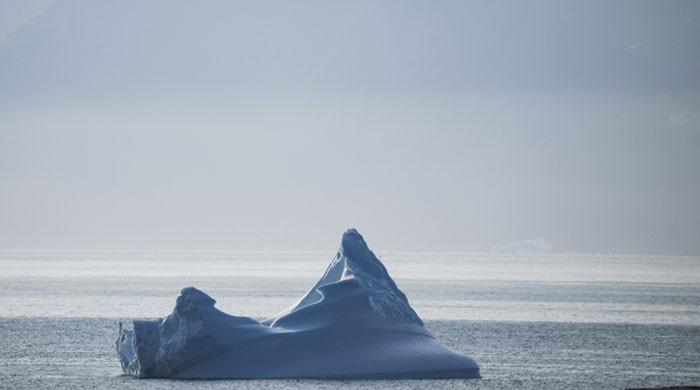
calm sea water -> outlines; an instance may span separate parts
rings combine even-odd
[[[506,389],[510,388],[555,389],[618,389],[641,386],[700,385],[700,257],[581,255],[504,255],[448,253],[378,253],[390,272],[435,336],[448,346],[471,356],[481,364],[483,379],[435,381],[219,381],[138,380],[122,376],[114,349],[117,321],[168,315],[182,286],[197,286],[217,299],[217,306],[229,313],[264,318],[291,304],[319,278],[331,257],[328,253],[292,252],[0,251],[0,388],[40,389],[47,388],[193,389],[210,388],[297,388],[320,389],[347,387]]]

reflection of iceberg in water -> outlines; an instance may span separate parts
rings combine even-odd
[[[424,327],[421,320],[357,230],[349,229],[343,236],[339,251],[317,284],[296,303],[276,316],[261,322],[224,313],[214,307],[215,301],[203,292],[191,287],[182,290],[172,314],[162,320],[134,322],[133,330],[120,329],[117,348],[125,374],[140,377],[201,378],[471,378],[479,376],[479,368],[472,359],[441,346]]]
[[[553,245],[543,237],[541,235],[540,237],[516,242],[508,244],[496,245],[491,248],[491,252],[502,253],[548,253],[553,252]]]

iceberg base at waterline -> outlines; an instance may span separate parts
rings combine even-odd
[[[383,266],[356,230],[350,229],[344,233],[339,251],[319,281],[295,304],[272,318],[259,322],[251,318],[227,314],[215,308],[215,300],[203,292],[193,287],[183,289],[171,314],[162,320],[133,321],[133,330],[120,327],[116,346],[124,374],[142,378],[150,377],[192,379],[273,378],[362,379],[455,378],[479,378],[479,367],[471,358],[444,347],[431,335]]]

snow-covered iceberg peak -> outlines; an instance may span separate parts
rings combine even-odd
[[[410,323],[423,326],[422,321],[410,305],[405,295],[396,285],[384,266],[369,248],[364,239],[356,229],[350,228],[343,234],[340,247],[336,255],[332,260],[321,278],[298,302],[268,321],[275,325],[282,325],[281,319],[285,318],[295,312],[312,306],[325,304],[327,296],[324,291],[333,290],[340,285],[346,285],[348,291],[352,285],[357,289],[356,293],[364,295],[369,307],[373,313],[388,321]],[[358,321],[356,316],[352,321]]]
[[[215,308],[216,301],[205,293],[193,287],[183,288],[171,314],[161,320],[133,321],[133,331],[120,326],[116,348],[125,374],[137,377],[159,377],[191,379],[234,378],[333,378],[337,379],[404,378],[479,378],[479,367],[472,359],[443,347],[435,340],[394,282],[383,265],[356,230],[350,229],[343,234],[340,247],[321,278],[300,300],[283,312],[263,322],[227,314]]]
[[[334,260],[339,263],[344,262],[345,268],[344,275],[353,275],[361,286],[368,292],[370,305],[374,310],[388,319],[404,321],[415,323],[422,325],[422,321],[410,305],[405,295],[397,286],[384,266],[369,248],[360,233],[356,229],[350,228],[343,234],[340,251]]]

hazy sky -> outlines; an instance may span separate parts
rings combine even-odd
[[[53,2],[50,0],[0,0],[0,42],[17,29],[28,22],[33,17],[38,15],[48,7]]]
[[[377,249],[486,251],[493,245],[544,235],[559,251],[700,254],[700,1],[536,1],[532,2],[368,0],[350,1],[201,1],[71,0],[23,2],[2,0],[0,8],[0,108],[0,248],[152,248],[333,249],[343,229],[355,225]]]

